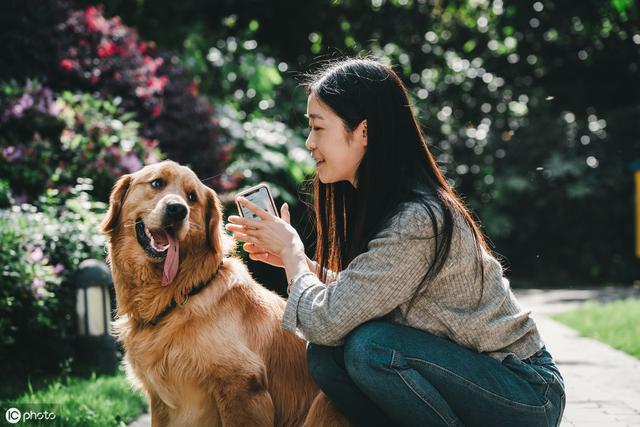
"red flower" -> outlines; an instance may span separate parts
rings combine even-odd
[[[72,61],[69,59],[62,59],[60,63],[60,67],[66,71],[71,71],[73,68],[73,61]]]
[[[152,110],[152,116],[157,117],[161,114],[162,110],[160,106],[155,106]]]
[[[116,52],[116,47],[114,43],[112,42],[105,42],[98,50],[98,54],[100,57],[109,56]]]
[[[90,6],[86,8],[84,13],[85,17],[85,22],[88,27],[90,31],[98,31],[103,33],[107,33],[109,28],[106,20],[102,14],[102,8],[99,9],[93,6]]]
[[[91,84],[95,84],[97,83],[99,79],[98,76],[93,75],[93,76],[90,77],[89,81]]]

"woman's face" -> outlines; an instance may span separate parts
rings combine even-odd
[[[352,133],[346,130],[342,121],[327,105],[323,103],[314,95],[309,95],[307,105],[307,116],[309,120],[310,132],[305,145],[311,152],[312,156],[316,162],[317,174],[320,181],[325,184],[348,181],[355,187],[357,186],[356,179],[356,172],[366,150],[367,143],[366,132],[366,124],[364,120]]]

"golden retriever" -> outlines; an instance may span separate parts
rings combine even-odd
[[[133,388],[143,389],[149,398],[152,426],[345,426],[349,425],[312,380],[306,366],[305,340],[280,328],[285,300],[255,282],[242,261],[233,256],[234,243],[223,229],[221,203],[215,192],[202,184],[191,170],[172,161],[164,161],[120,178],[112,190],[109,209],[101,227],[107,237],[108,257],[116,290],[117,316],[112,328],[125,350],[124,365]]]

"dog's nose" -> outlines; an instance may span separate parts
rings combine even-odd
[[[166,205],[166,215],[170,220],[175,222],[180,221],[186,217],[187,211],[187,207],[180,203],[171,203]]]

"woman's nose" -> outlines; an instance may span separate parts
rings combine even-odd
[[[311,137],[309,136],[306,141],[305,144],[305,145],[309,150],[313,150],[316,148],[316,144],[315,143],[311,141]]]

